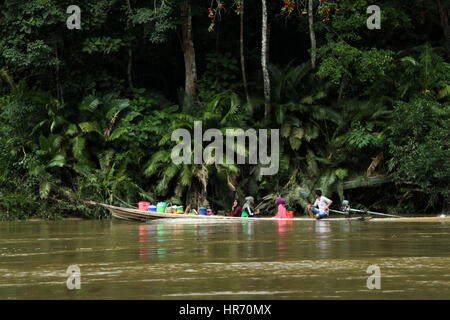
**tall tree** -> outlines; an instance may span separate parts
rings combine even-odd
[[[194,47],[193,38],[192,13],[191,4],[186,0],[181,7],[183,23],[182,21],[182,46],[184,58],[185,66],[185,91],[187,98],[192,96],[195,92],[195,83],[197,79],[196,65],[195,60],[195,51]]]
[[[271,98],[271,94],[270,79],[268,69],[268,54],[269,56],[268,47],[268,27],[267,22],[268,18],[267,13],[267,0],[262,0],[262,41],[261,58],[261,62],[262,66],[264,87],[265,107],[265,117],[267,118],[271,111],[271,106],[270,102]]]
[[[316,63],[316,51],[315,53],[316,47],[316,40],[314,28],[314,24],[313,1],[315,0],[308,0],[308,11],[309,31],[311,43],[311,64],[313,69],[315,69]]]
[[[245,1],[243,0],[242,0],[240,9],[239,13],[240,17],[240,56],[242,75],[243,85],[247,103],[250,103],[250,100],[248,90],[245,65],[244,43],[244,5]]]
[[[441,26],[443,30],[444,38],[444,45],[446,53],[447,59],[450,60],[450,30],[448,18],[450,11],[447,1],[443,6],[442,1],[443,0],[438,0],[439,7],[440,21]]]
[[[133,88],[132,73],[132,49],[130,46],[127,50],[128,55],[127,72],[127,76],[128,84],[131,89]],[[127,0],[127,5],[128,15],[131,14],[132,10],[130,0]]]

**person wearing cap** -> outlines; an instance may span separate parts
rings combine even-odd
[[[245,198],[245,204],[243,205],[241,217],[254,217],[254,216],[259,214],[259,209],[255,210],[253,208],[254,202],[254,198],[251,196],[249,196]]]
[[[308,211],[310,215],[311,218],[314,218],[314,214],[316,219],[320,219],[328,216],[329,214],[329,208],[331,205],[333,201],[323,196],[321,190],[316,190],[314,195],[316,199],[313,205],[308,205]]]

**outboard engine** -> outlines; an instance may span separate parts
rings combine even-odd
[[[350,205],[348,200],[344,200],[342,201],[341,210],[347,213],[348,215],[350,212]]]

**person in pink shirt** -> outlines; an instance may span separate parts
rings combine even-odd
[[[276,200],[276,204],[278,208],[278,211],[276,216],[274,217],[277,218],[287,218],[285,203],[285,201],[283,198],[279,197],[277,197]]]

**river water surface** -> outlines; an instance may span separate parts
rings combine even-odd
[[[0,222],[0,299],[450,299],[450,223],[401,223],[346,221],[222,221],[213,222],[174,220],[142,224],[117,221],[77,220],[48,222]],[[80,289],[68,290],[66,268],[76,264],[80,270]],[[380,289],[368,289],[367,284],[370,275],[366,270],[372,265],[378,266],[380,271]],[[376,284],[375,280],[369,279],[369,283]]]

